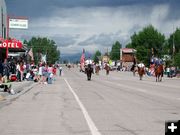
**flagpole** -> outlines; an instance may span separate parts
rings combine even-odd
[[[173,59],[173,65],[174,63],[174,55],[175,51],[174,38],[175,33],[174,28],[174,23],[173,26],[173,51],[172,49],[173,53],[172,56],[173,54],[172,59],[173,57],[172,61]]]

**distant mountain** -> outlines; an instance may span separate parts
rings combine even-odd
[[[65,61],[70,62],[75,62],[80,61],[80,60],[82,53],[77,53],[75,54],[61,54],[61,62]],[[89,56],[92,60],[93,54],[89,52],[85,52],[85,56],[87,59]]]

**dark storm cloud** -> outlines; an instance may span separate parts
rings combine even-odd
[[[127,43],[127,39],[122,38],[121,34],[120,32],[122,31],[117,31],[119,32],[108,34],[102,33],[98,35],[94,35],[83,41],[78,44],[80,46],[88,46],[94,44],[96,44],[98,46],[108,47],[112,45],[115,41],[118,41],[124,44],[126,41]]]
[[[155,4],[161,4],[168,3],[174,5],[174,6],[179,5],[180,5],[178,1],[179,0],[6,0],[6,1],[8,12],[11,15],[19,16],[36,17],[43,16],[47,16],[51,15],[51,10],[52,12],[54,8],[63,8],[82,7],[103,7],[101,6],[108,7],[112,7],[123,6],[128,5],[126,6],[144,4],[144,5]]]
[[[10,34],[18,39],[29,39],[33,36],[47,37],[53,39],[60,48],[62,53],[76,53],[80,51],[84,48],[89,51],[93,53],[96,49],[100,50],[104,47],[109,49],[115,41],[119,41],[124,47],[130,40],[131,35],[135,32],[137,32],[147,25],[151,24],[156,27],[159,31],[163,33],[167,36],[173,31],[173,25],[178,28],[180,25],[180,9],[179,11],[180,3],[178,0],[6,0],[7,9],[9,15],[21,16],[25,16],[29,18],[29,29],[24,31],[20,30],[12,30]]]
[[[62,47],[67,47],[75,43],[77,39],[79,36],[80,35],[56,35],[49,38],[54,39],[52,40],[56,41],[57,46]]]

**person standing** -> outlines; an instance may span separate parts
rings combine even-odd
[[[167,77],[170,77],[170,70],[169,65],[166,69]]]
[[[62,74],[62,66],[59,66],[59,76],[63,75]]]
[[[10,71],[10,66],[7,60],[8,59],[5,59],[3,65],[3,76],[6,76],[9,81],[9,77],[10,73],[9,75]]]
[[[52,84],[53,72],[53,68],[51,64],[50,64],[48,68],[48,84]]]
[[[18,81],[21,81],[21,76],[20,67],[19,63],[17,63],[16,68],[17,73],[17,77]]]
[[[24,70],[24,65],[21,61],[20,66],[20,70],[21,82],[23,80]]]

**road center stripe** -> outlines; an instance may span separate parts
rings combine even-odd
[[[72,88],[66,79],[64,79],[70,90],[74,96],[80,107],[85,119],[86,119],[86,121],[90,130],[92,135],[101,135],[101,133],[100,133],[92,120],[84,106],[77,95]]]

